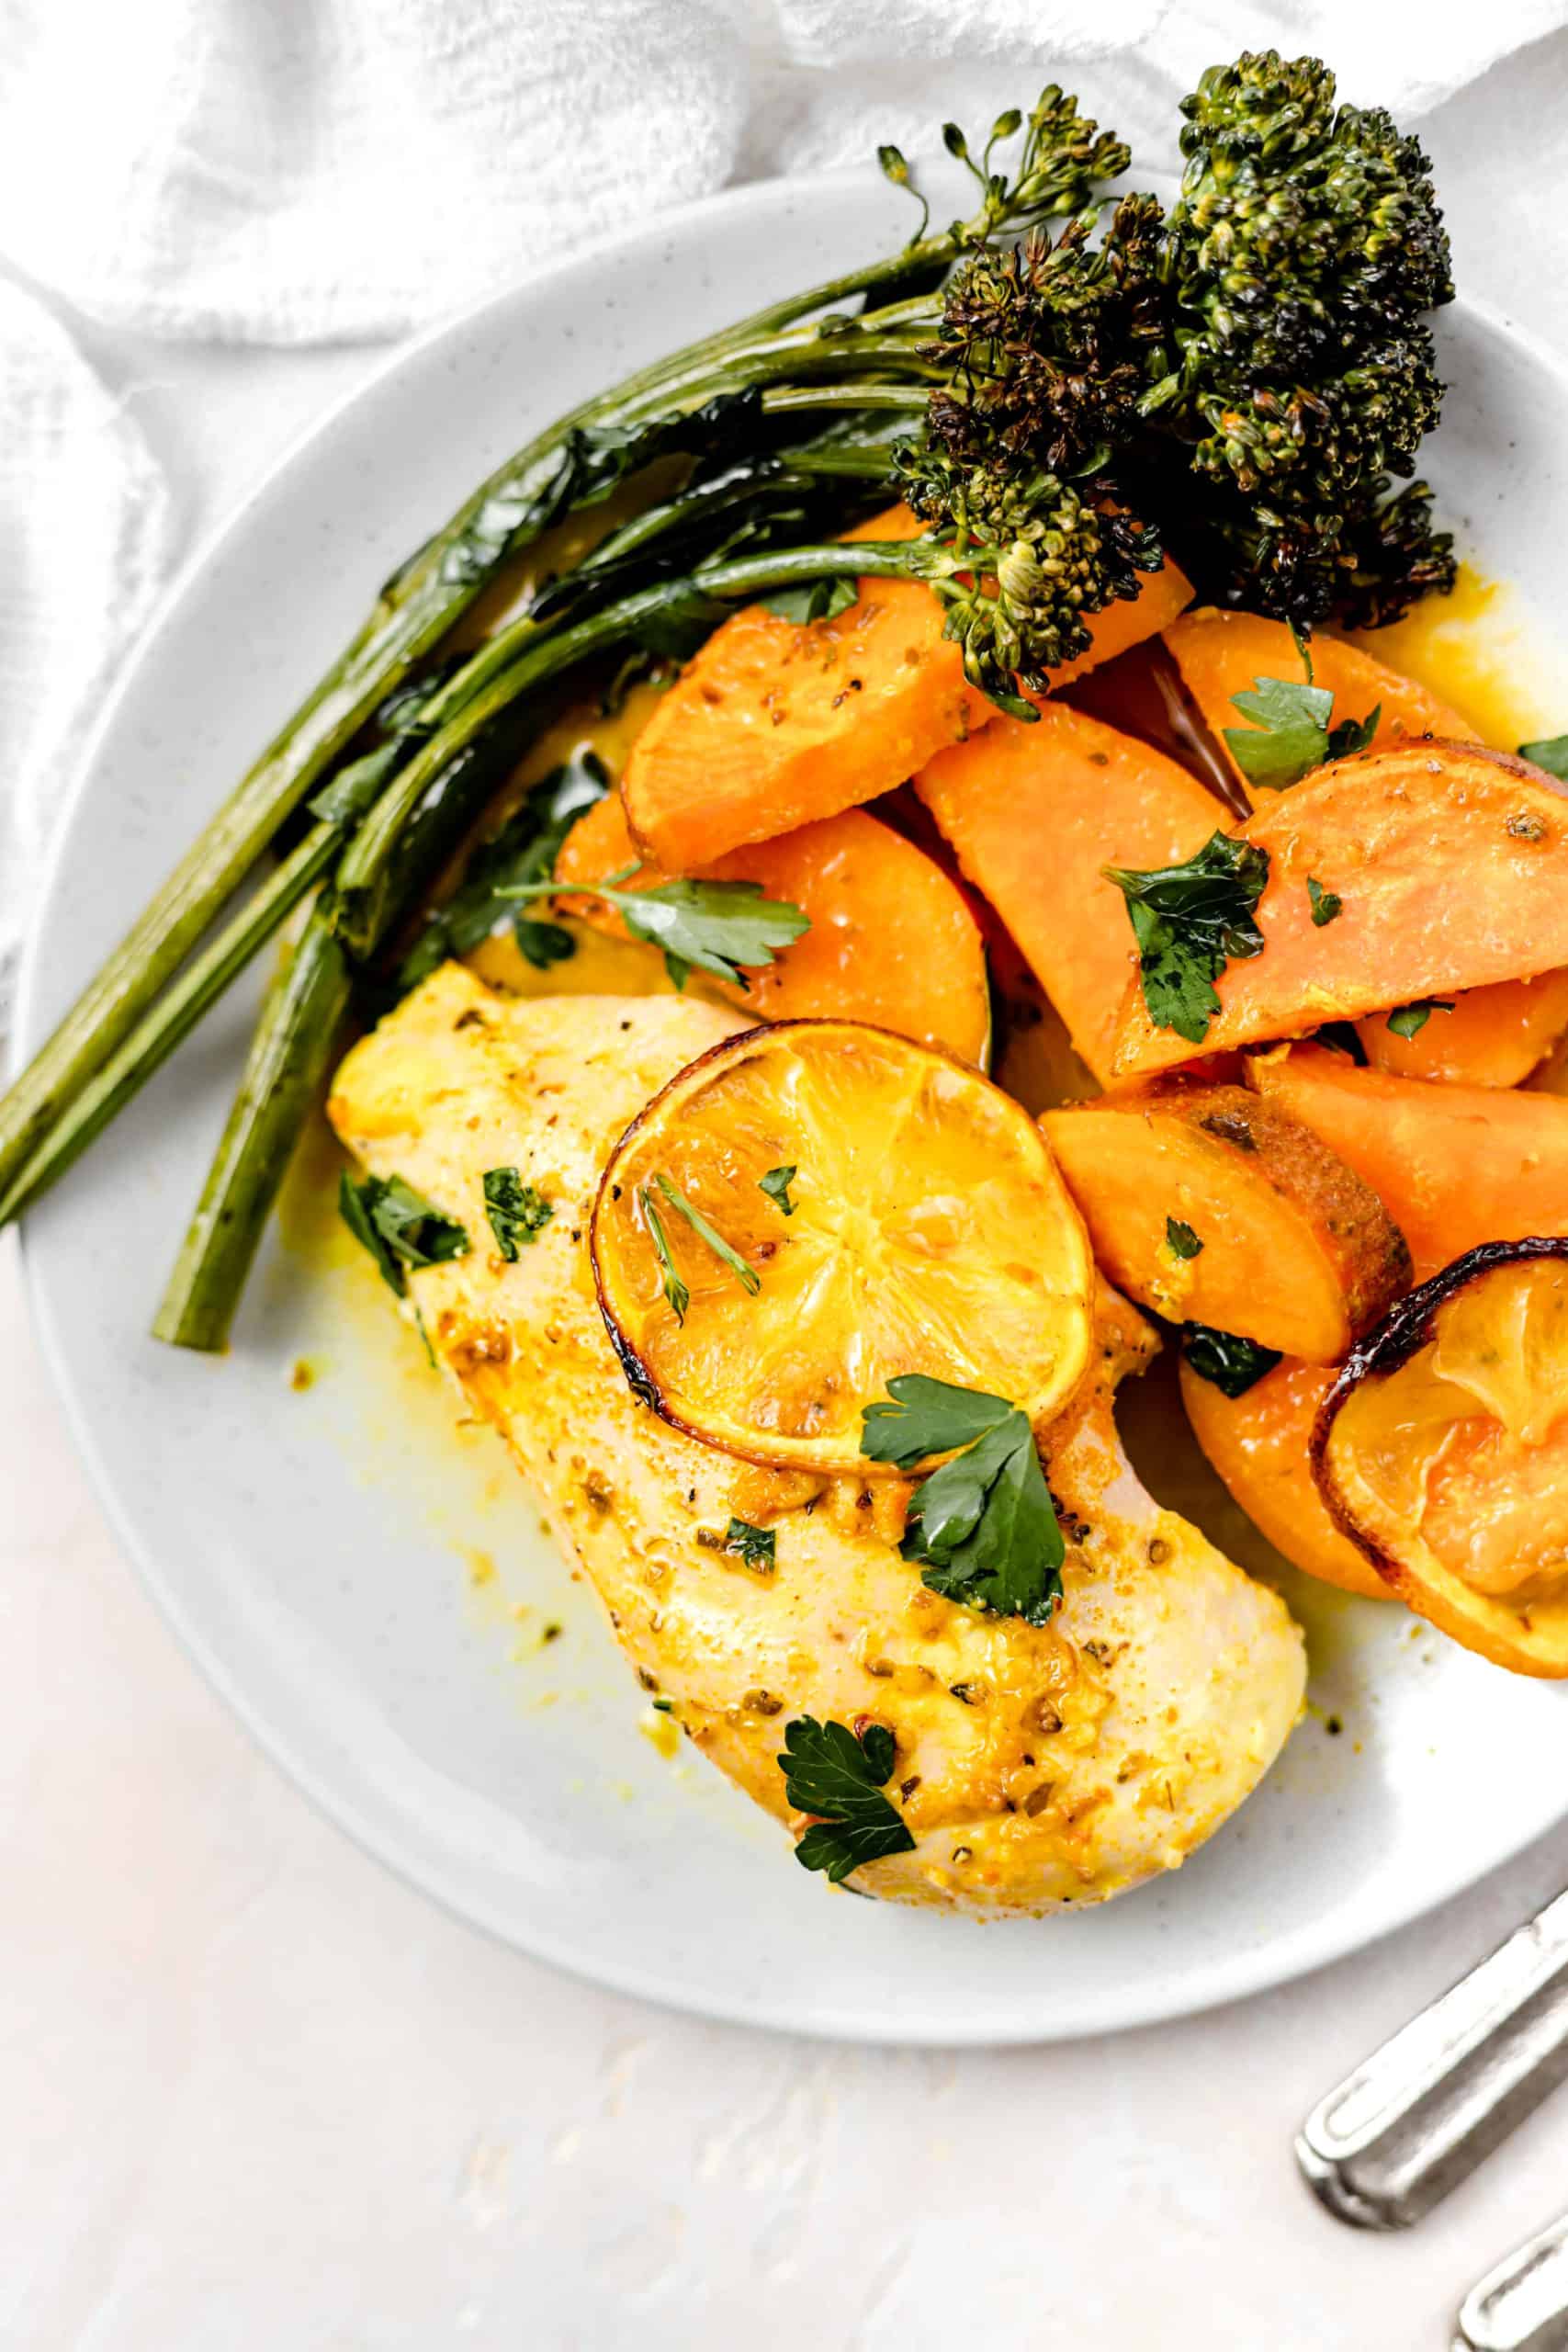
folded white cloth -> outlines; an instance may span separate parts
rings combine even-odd
[[[146,616],[173,555],[173,516],[167,485],[139,429],[81,356],[72,338],[38,300],[0,279],[0,1039],[4,1038],[12,948],[30,909],[49,826],[70,776],[80,737],[122,653]]]
[[[949,116],[980,127],[1050,77],[1067,82],[1148,161],[1174,161],[1175,100],[1206,63],[1270,41],[1330,58],[1346,96],[1412,115],[1432,107],[1509,51],[1568,21],[1568,0],[1506,0],[1488,8],[1434,6],[1413,26],[1408,11],[1356,0],[8,0],[0,12],[0,253],[93,317],[162,334],[285,342],[390,334],[462,304],[598,232],[745,175],[861,159],[880,137],[919,150]]]
[[[167,336],[281,343],[393,335],[507,283],[590,237],[738,178],[859,162],[883,139],[919,157],[950,117],[977,132],[1049,77],[1063,81],[1151,167],[1176,164],[1177,99],[1207,62],[1269,43],[1329,58],[1346,97],[1386,105],[1409,123],[1464,90],[1444,119],[1476,107],[1441,148],[1441,186],[1504,297],[1517,285],[1540,331],[1568,334],[1568,273],[1540,270],[1540,250],[1562,252],[1554,194],[1568,163],[1559,42],[1544,74],[1522,56],[1472,87],[1498,61],[1568,24],[1568,0],[1506,0],[1482,10],[1442,0],[1421,17],[1357,0],[6,0],[0,10],[0,259],[104,326]],[[172,546],[169,502],[143,439],[47,311],[0,283],[0,971],[85,715],[147,607]],[[1483,96],[1503,76],[1491,135],[1476,132]]]

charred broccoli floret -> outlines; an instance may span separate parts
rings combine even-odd
[[[1442,392],[1426,313],[1452,298],[1448,243],[1422,151],[1383,111],[1337,105],[1335,77],[1312,58],[1287,62],[1269,51],[1208,72],[1183,106],[1184,183],[1168,216],[1152,196],[1124,197],[1097,243],[1093,212],[1079,212],[1053,239],[1037,230],[1020,246],[981,243],[949,284],[939,340],[927,350],[949,373],[932,393],[918,450],[905,458],[912,503],[929,516],[944,512],[941,458],[968,469],[1043,467],[1103,513],[1128,505],[1155,525],[1207,595],[1303,623],[1386,621],[1453,577],[1451,541],[1432,528],[1429,496],[1420,484],[1391,496],[1439,414]]]

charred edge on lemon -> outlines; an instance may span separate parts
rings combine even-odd
[[[1568,1259],[1568,1236],[1481,1243],[1450,1262],[1394,1305],[1379,1323],[1354,1345],[1319,1408],[1309,1443],[1309,1460],[1314,1485],[1337,1529],[1361,1552],[1389,1586],[1403,1597],[1414,1582],[1403,1563],[1356,1526],[1340,1495],[1325,1455],[1333,1426],[1344,1403],[1365,1377],[1395,1374],[1435,1337],[1435,1319],[1439,1309],[1474,1280],[1500,1267],[1542,1259]]]

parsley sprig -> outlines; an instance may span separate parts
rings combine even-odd
[[[1518,755],[1561,779],[1568,780],[1568,734],[1548,739],[1540,739],[1518,744]]]
[[[471,1246],[465,1227],[447,1216],[399,1176],[385,1178],[370,1175],[356,1183],[345,1170],[340,1181],[339,1211],[345,1224],[372,1257],[388,1286],[400,1297],[407,1294],[407,1269],[425,1267],[466,1255]]]
[[[1302,682],[1262,676],[1254,678],[1253,689],[1232,696],[1233,707],[1253,724],[1222,730],[1232,753],[1249,784],[1271,790],[1288,789],[1318,766],[1370,747],[1381,719],[1381,703],[1364,718],[1331,723],[1335,697],[1330,690],[1315,686],[1310,648],[1300,635],[1295,639],[1306,674]]]
[[[909,1507],[902,1551],[907,1559],[925,1563],[921,1581],[931,1589],[972,1608],[1021,1617],[1036,1625],[1046,1624],[1062,1595],[1063,1535],[1037,1455],[1029,1415],[1002,1398],[915,1374],[890,1380],[887,1399],[863,1408],[862,1450],[868,1459],[909,1469],[936,1453],[953,1455],[924,1479]]]
[[[1102,875],[1122,891],[1138,948],[1143,995],[1152,1022],[1196,1044],[1201,1043],[1221,1003],[1213,986],[1230,960],[1253,958],[1266,944],[1255,913],[1269,876],[1269,853],[1258,845],[1218,831],[1186,863],[1151,871],[1102,867]]]
[[[1390,1033],[1404,1039],[1412,1039],[1424,1028],[1435,1011],[1450,1012],[1454,1009],[1455,1001],[1434,997],[1415,1001],[1390,1012],[1386,1018],[1385,1026]]]
[[[483,1172],[482,1184],[485,1210],[502,1258],[510,1263],[518,1261],[520,1244],[532,1244],[554,1215],[553,1207],[533,1185],[524,1182],[516,1166],[501,1166]]]
[[[638,892],[622,887],[642,869],[635,863],[598,881],[562,886],[547,882],[528,883],[502,894],[519,900],[565,893],[596,898],[616,907],[631,935],[660,947],[671,980],[680,990],[694,968],[746,989],[750,985],[747,968],[763,967],[810,927],[808,917],[796,904],[765,899],[758,882],[675,879]]]
[[[914,1850],[916,1841],[899,1812],[882,1792],[895,1768],[896,1746],[892,1733],[881,1724],[868,1724],[859,1736],[843,1724],[805,1716],[792,1720],[784,1729],[784,1748],[776,1759],[785,1777],[785,1795],[790,1807],[816,1817],[795,1847],[796,1860],[806,1869],[823,1872],[836,1884],[863,1864],[889,1855]]]
[[[1280,1353],[1244,1338],[1195,1322],[1186,1325],[1183,1337],[1183,1354],[1193,1372],[1218,1387],[1226,1397],[1238,1398],[1276,1366],[1280,1360]]]
[[[794,1214],[795,1204],[790,1199],[789,1187],[798,1171],[795,1163],[772,1168],[759,1181],[759,1189],[778,1206],[786,1218]]]

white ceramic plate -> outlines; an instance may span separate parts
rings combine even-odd
[[[1562,1693],[1507,1679],[1389,1611],[1289,1585],[1313,1633],[1317,1706],[1261,1792],[1179,1876],[1092,1915],[988,1928],[853,1901],[795,1869],[780,1833],[697,1759],[669,1760],[640,1732],[641,1701],[585,1589],[573,1583],[490,1441],[447,1435],[445,1404],[378,1300],[368,1266],[318,1266],[272,1238],[227,1360],[207,1362],[152,1343],[146,1325],[226,1105],[255,992],[243,989],[28,1226],[28,1264],[41,1337],[97,1487],[155,1599],[197,1662],[265,1747],[344,1829],[432,1894],[517,1946],[614,1985],[712,2015],[840,2036],[935,2041],[1042,2040],[1148,2021],[1248,1992],[1347,1952],[1459,1889],[1552,1824],[1565,1808]],[[534,427],[647,358],[907,234],[900,200],[871,176],[742,190],[531,281],[408,352],[299,447],[181,581],[99,729],[54,865],[23,986],[22,1044],[34,1046],[211,808],[357,621],[381,577]],[[1443,324],[1451,393],[1436,475],[1468,550],[1550,613],[1568,531],[1568,389],[1550,363],[1501,323],[1461,307]],[[491,1554],[500,1575],[474,1585],[466,1546]],[[289,1385],[302,1356],[320,1374],[305,1395]]]

